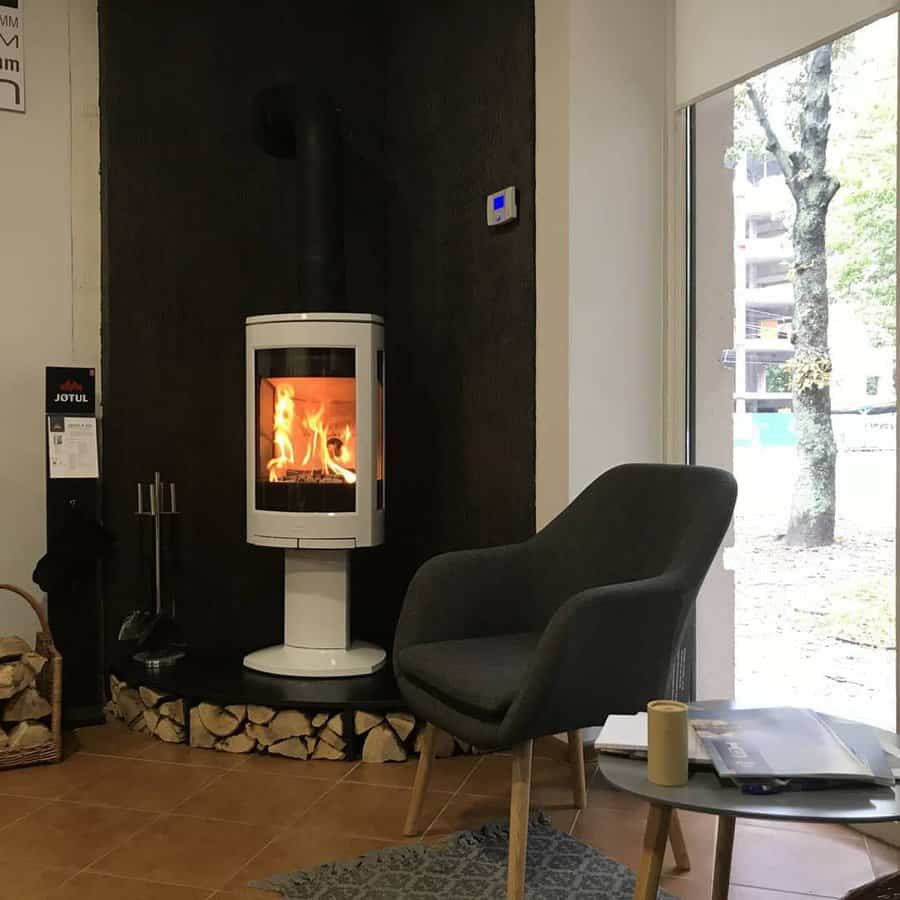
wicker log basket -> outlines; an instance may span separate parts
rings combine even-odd
[[[28,592],[9,584],[0,584],[0,590],[15,593],[29,604],[39,621],[41,630],[36,634],[35,651],[48,660],[34,681],[40,694],[51,704],[51,741],[26,750],[0,750],[0,770],[42,763],[58,762],[62,756],[62,657],[54,645],[47,618],[40,603]]]

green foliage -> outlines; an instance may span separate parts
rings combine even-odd
[[[766,391],[770,393],[789,393],[792,389],[792,379],[790,367],[786,364],[782,363],[774,363],[767,366],[765,375]]]
[[[830,243],[834,299],[858,306],[874,346],[894,345],[896,337],[896,180],[895,171],[896,149],[896,106],[885,101],[872,109],[860,127],[858,150],[848,154],[842,167],[842,197],[831,223],[833,234]]]

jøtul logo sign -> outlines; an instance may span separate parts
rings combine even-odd
[[[24,0],[0,0],[0,110],[25,112],[24,34],[23,30]]]
[[[95,370],[91,368],[61,367],[46,367],[46,384],[45,413],[50,414],[63,413],[93,415],[95,408]]]

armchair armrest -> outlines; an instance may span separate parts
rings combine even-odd
[[[501,727],[501,733],[515,742],[524,734],[541,735],[601,724],[606,714],[642,711],[650,700],[659,698],[666,689],[673,651],[679,630],[694,598],[674,577],[664,576],[589,589],[572,596],[557,610],[543,633],[521,691],[508,712]]]
[[[496,635],[522,630],[516,623],[526,620],[532,605],[530,599],[530,541],[519,544],[446,553],[432,558],[419,569],[409,585],[396,632],[395,652],[413,644]]]

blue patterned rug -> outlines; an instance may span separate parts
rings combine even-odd
[[[508,842],[508,822],[497,822],[475,831],[459,832],[438,846],[410,845],[375,851],[352,861],[325,864],[313,870],[293,872],[250,883],[252,887],[278,891],[289,900],[431,900],[503,900],[506,895],[506,873]],[[532,900],[631,900],[636,877],[627,867],[604,856],[600,852],[553,828],[543,814],[533,818],[529,828],[526,880],[526,897]],[[673,896],[660,891],[660,898],[674,900]]]

